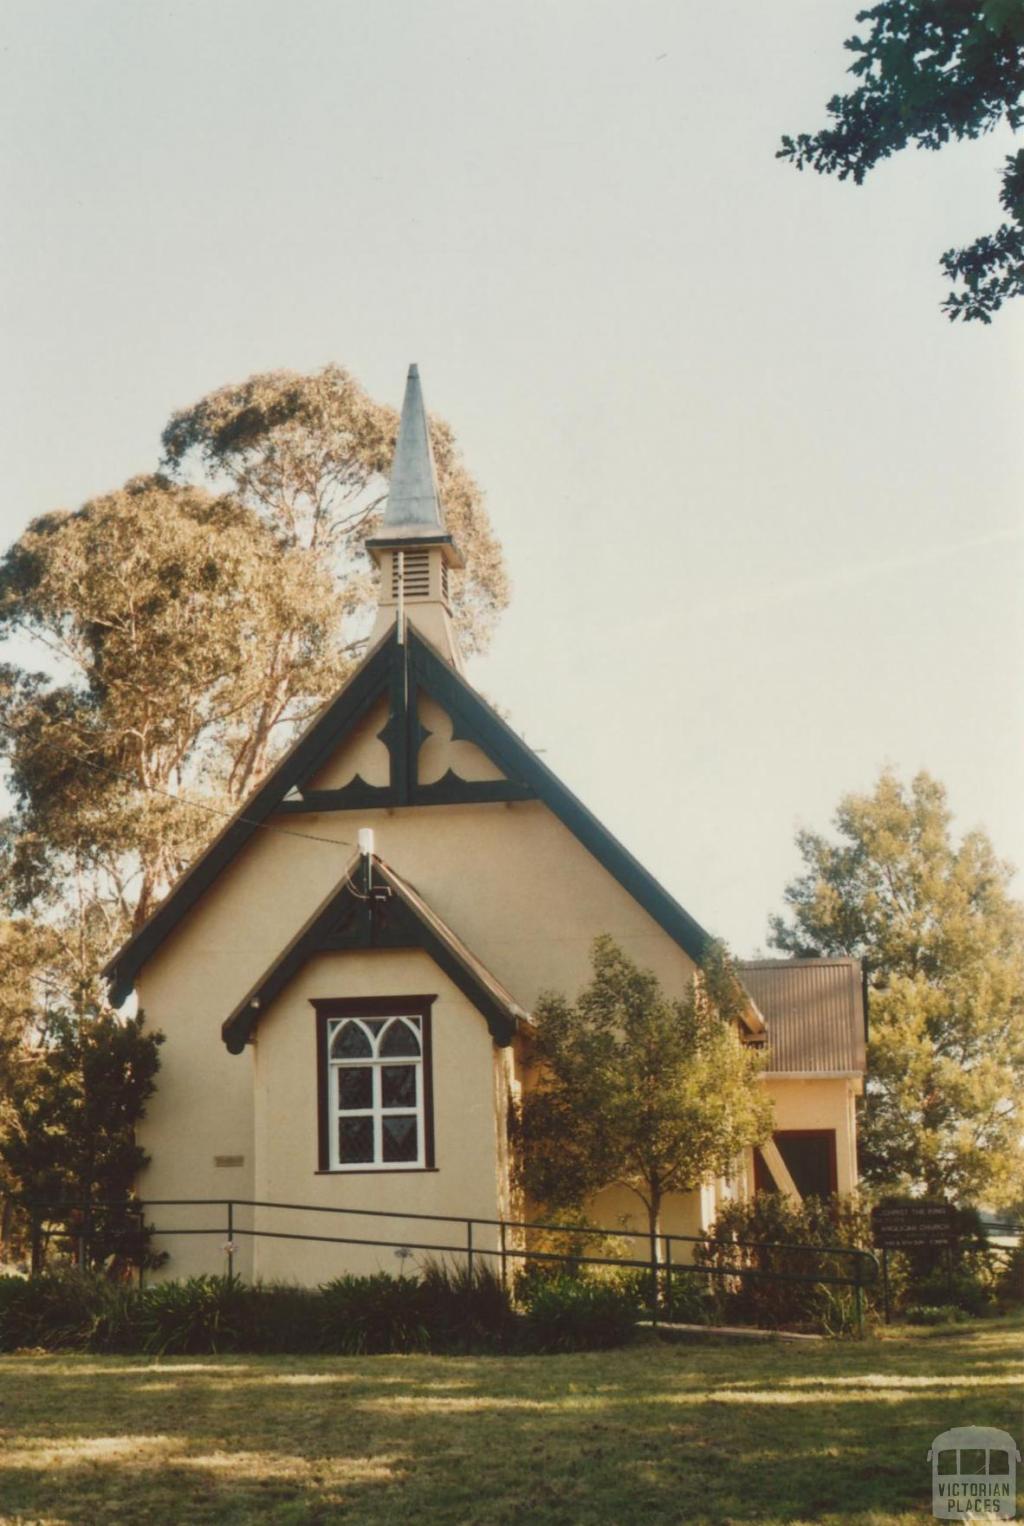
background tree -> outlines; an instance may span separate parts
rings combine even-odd
[[[27,1213],[34,1203],[52,1205],[51,1221],[65,1223],[55,1208],[63,1204],[89,1205],[90,1263],[100,1267],[112,1257],[136,1257],[144,1240],[138,1219],[119,1208],[131,1195],[137,1173],[149,1160],[135,1139],[135,1129],[154,1090],[162,1035],[145,1033],[142,1015],[123,1021],[108,1013],[81,1016],[60,1011],[49,1014],[48,1027],[37,1046],[24,1049],[8,1095],[8,1125],[0,1136],[0,1162],[16,1200]]]
[[[856,21],[872,23],[867,37],[853,36],[844,45],[857,56],[849,71],[861,82],[853,92],[833,97],[826,108],[834,124],[813,135],[784,136],[778,157],[860,184],[872,167],[910,144],[935,151],[951,140],[975,139],[1004,121],[1016,132],[1024,122],[1024,9],[1019,0],[885,0],[856,14]],[[1024,151],[1017,151],[1005,160],[1000,201],[1008,219],[993,234],[984,235],[965,248],[949,250],[940,259],[945,275],[964,286],[947,297],[942,305],[950,318],[989,322],[1004,300],[1024,293]]]
[[[729,1173],[743,1148],[763,1142],[771,1132],[771,1103],[757,1079],[762,1063],[759,1054],[741,1044],[737,1027],[746,998],[722,948],[712,947],[691,993],[682,1001],[667,998],[653,973],[639,969],[606,935],[593,945],[593,980],[575,1002],[549,995],[538,1003],[534,1061],[538,1070],[538,1086],[524,1096],[521,1114],[521,1182],[529,1196],[550,1211],[577,1209],[594,1193],[615,1183],[629,1188],[645,1206],[651,1236],[659,1235],[662,1202],[667,1193],[694,1190],[710,1175]]]
[[[790,916],[772,918],[773,945],[796,956],[849,955],[865,960],[870,976],[869,1069],[861,1132],[861,1165],[868,1179],[895,1188],[918,1187],[967,1202],[1001,1204],[1020,1196],[1024,1173],[1024,908],[1009,895],[1012,868],[998,859],[987,836],[976,829],[954,844],[944,788],[923,771],[907,787],[886,770],[870,795],[845,795],[835,816],[838,843],[804,830],[796,838],[806,869],[784,892]]]

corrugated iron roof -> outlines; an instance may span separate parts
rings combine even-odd
[[[861,965],[857,959],[838,958],[738,961],[738,970],[743,984],[765,1018],[768,1029],[769,1074],[863,1073],[866,1067],[864,1002]]]

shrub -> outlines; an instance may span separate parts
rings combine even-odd
[[[526,1315],[524,1334],[526,1344],[536,1351],[559,1352],[609,1348],[624,1344],[633,1336],[636,1320],[636,1300],[633,1290],[604,1281],[565,1276],[559,1279],[547,1278],[523,1282],[520,1295]]]
[[[907,1305],[932,1307],[939,1306],[954,1306],[966,1315],[978,1316],[993,1312],[995,1307],[995,1292],[994,1283],[987,1273],[980,1274],[974,1268],[955,1271],[951,1280],[945,1271],[938,1270],[911,1284],[911,1295]]]
[[[30,1285],[27,1279],[16,1275],[5,1275],[0,1278],[0,1351],[11,1351],[28,1343],[20,1338],[23,1327],[24,1311],[27,1300],[27,1291]]]
[[[320,1348],[328,1352],[344,1354],[364,1354],[421,1351],[429,1348],[430,1336],[425,1320],[426,1300],[422,1284],[414,1278],[395,1278],[384,1272],[365,1276],[342,1276],[322,1286],[319,1312]]]
[[[750,1201],[724,1204],[708,1237],[695,1247],[695,1262],[719,1270],[709,1281],[710,1308],[723,1323],[750,1324],[771,1329],[796,1326],[845,1335],[856,1329],[856,1300],[854,1289],[825,1281],[830,1277],[853,1277],[855,1259],[841,1251],[868,1245],[867,1215],[854,1200],[818,1200],[809,1198],[797,1204],[777,1193],[760,1193]],[[770,1273],[807,1280],[776,1280]],[[861,1297],[866,1309],[870,1300],[866,1290]],[[864,1270],[866,1282],[871,1269]]]
[[[253,1301],[259,1294],[233,1279],[221,1276],[196,1276],[181,1282],[166,1282],[154,1285],[138,1294],[138,1332],[141,1349],[159,1355],[195,1355],[251,1349]]]
[[[671,1287],[666,1286],[661,1305],[661,1317],[680,1323],[711,1324],[715,1322],[720,1312],[713,1279],[701,1273],[688,1272],[674,1267],[671,1273]]]
[[[970,1316],[957,1306],[952,1304],[929,1305],[925,1304],[911,1304],[904,1310],[903,1317],[907,1323],[920,1326],[933,1326],[966,1321]]]
[[[0,1351],[28,1347],[101,1351],[130,1351],[133,1343],[133,1289],[99,1276],[69,1270],[30,1278],[0,1277]]]
[[[249,1291],[245,1324],[245,1350],[263,1354],[311,1354],[322,1349],[321,1295],[316,1289],[290,1284],[257,1285]]]
[[[1015,1305],[1024,1303],[1024,1244],[1016,1247],[1010,1254],[997,1276],[996,1287],[997,1296],[1000,1302],[1007,1305]]]
[[[471,1274],[465,1266],[429,1260],[423,1268],[420,1286],[421,1307],[425,1324],[429,1331],[431,1348],[436,1350],[461,1351],[484,1349],[507,1349],[514,1341],[516,1323],[510,1297],[494,1269],[486,1264],[477,1265]]]

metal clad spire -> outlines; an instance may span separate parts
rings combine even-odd
[[[388,502],[378,535],[382,538],[433,536],[446,533],[438,489],[436,471],[423,395],[417,365],[412,363],[409,368],[395,452],[390,477]]]

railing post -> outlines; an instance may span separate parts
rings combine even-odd
[[[227,1262],[227,1280],[232,1283],[234,1279],[234,1253],[235,1249],[233,1235],[233,1201],[229,1200],[227,1204],[227,1239],[225,1247]]]
[[[503,1290],[507,1291],[507,1259],[506,1236],[506,1225],[503,1218],[499,1224],[500,1263],[501,1273],[501,1282]]]
[[[658,1322],[658,1245],[656,1229],[650,1232],[651,1280],[651,1303],[652,1325],[656,1326]]]
[[[668,1320],[671,1324],[674,1318],[674,1295],[672,1249],[672,1238],[669,1234],[665,1238],[666,1262],[666,1309]]]
[[[855,1257],[855,1296],[858,1337],[862,1338],[864,1333],[863,1320],[862,1285],[862,1258],[858,1253]]]
[[[466,1219],[467,1246],[467,1269],[469,1282],[472,1284],[474,1269],[473,1223],[472,1219]]]

